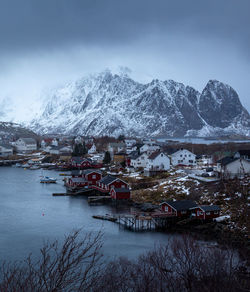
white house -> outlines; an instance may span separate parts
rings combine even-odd
[[[46,148],[47,144],[44,139],[41,141],[41,148],[44,149]]]
[[[140,155],[139,154],[132,157],[131,158],[130,166],[134,167],[135,168],[141,168],[139,167],[145,168],[147,164],[148,157],[147,153],[144,153]]]
[[[190,150],[183,149],[181,149],[171,154],[171,163],[173,166],[180,165],[185,165],[189,166],[196,165],[196,155],[189,151]]]
[[[136,140],[134,139],[125,139],[124,141],[126,145],[126,153],[129,154],[133,151],[133,147],[136,143]]]
[[[218,161],[217,162],[217,171],[220,175],[220,177],[229,178],[239,177],[243,177],[246,174],[250,174],[250,161],[240,158],[224,157],[224,158]]]
[[[146,168],[145,170],[152,171],[159,171],[166,170],[170,169],[170,159],[167,155],[160,151],[156,151],[149,156],[147,161]]]
[[[31,138],[19,138],[15,143],[15,145],[17,152],[31,152],[37,150],[37,143],[35,139]]]
[[[92,154],[96,153],[96,147],[94,143],[88,147],[88,154]]]
[[[55,138],[54,137],[51,143],[52,146],[56,146],[57,148],[58,144],[58,140]]]
[[[13,147],[11,145],[5,144],[0,144],[0,157],[5,157],[11,155],[13,155]]]
[[[51,146],[50,150],[49,148],[49,153],[52,154],[58,155],[62,153],[72,153],[72,147],[70,146]]]
[[[160,146],[155,144],[145,144],[139,148],[140,153],[142,153],[147,152],[149,155],[153,153],[158,150],[160,150]]]

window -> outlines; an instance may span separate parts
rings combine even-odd
[[[96,175],[92,175],[92,179],[96,179]]]
[[[187,157],[186,153],[185,156],[186,157]]]
[[[122,185],[121,188],[125,188],[125,185]]]
[[[179,156],[182,157],[182,154]]]
[[[206,212],[206,215],[210,215],[210,212]]]
[[[218,211],[214,211],[214,214],[218,214]]]
[[[191,157],[191,154],[189,154],[189,157]]]
[[[190,163],[193,163],[193,160],[189,160]]]
[[[181,214],[186,214],[188,212],[186,211],[181,211]]]

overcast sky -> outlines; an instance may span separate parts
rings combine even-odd
[[[249,15],[250,7],[250,0],[114,0],[0,0],[0,100],[11,107],[10,99],[19,104],[19,108],[35,101],[46,88],[56,86],[83,76],[89,73],[101,71],[106,68],[116,69],[120,66],[128,66],[132,71],[131,76],[140,82],[149,82],[152,78],[164,79],[172,79],[192,86],[201,91],[209,79],[217,79],[230,85],[237,91],[244,106],[250,111],[250,19]]]

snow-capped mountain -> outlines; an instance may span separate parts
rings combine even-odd
[[[111,135],[116,136],[123,134],[130,136],[156,136],[160,135],[173,136],[204,136],[228,134],[238,134],[250,136],[250,115],[242,105],[236,92],[229,86],[218,81],[210,80],[201,94],[192,87],[171,80],[161,81],[156,79],[147,84],[138,83],[125,74],[112,74],[109,70],[99,74],[90,76],[69,84],[52,92],[41,110],[42,114],[33,119],[29,126],[33,131],[41,133],[54,133],[90,135]]]

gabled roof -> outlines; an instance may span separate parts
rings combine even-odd
[[[0,147],[2,147],[8,149],[13,149],[13,146],[12,146],[8,144],[6,144],[0,143]]]
[[[100,180],[100,183],[106,184],[107,185],[111,183],[117,179],[117,177],[110,175],[108,175],[104,177]]]
[[[32,138],[19,138],[21,139],[27,144],[36,144],[36,140]]]
[[[223,166],[224,166],[235,161],[239,159],[240,158],[227,157],[225,157],[221,159],[216,162],[220,164]]]
[[[201,205],[203,206],[199,206],[202,210],[206,212],[209,211],[219,211],[222,209],[217,205]]]
[[[131,158],[129,159],[133,159],[133,160],[137,159],[140,155],[139,153],[138,155],[138,151],[133,151],[127,156]]]
[[[161,151],[156,151],[152,153],[148,158],[148,159],[153,160],[160,154],[164,154],[165,157],[167,155],[165,154]]]
[[[190,200],[183,200],[179,201],[166,201],[162,203],[161,204],[161,205],[165,203],[166,203],[171,206],[171,207],[177,211],[188,210],[192,208],[197,207],[197,204],[194,202]]]
[[[77,178],[71,178],[71,181],[75,183],[83,183],[87,182],[84,178],[80,177],[75,177]]]
[[[99,181],[101,183],[106,184],[104,185],[108,185],[110,184],[116,180],[119,180],[127,184],[127,183],[122,180],[121,179],[111,175],[108,175],[106,176]]]
[[[172,155],[174,155],[180,152],[185,151],[186,151],[191,154],[197,156],[195,154],[190,151],[186,149],[180,149],[176,151],[171,154]]]
[[[130,189],[126,188],[113,188],[116,193],[126,193],[124,192],[129,193],[130,191]]]
[[[82,172],[86,175],[90,174],[91,173],[95,173],[102,174],[102,172],[98,170],[92,169],[87,169],[89,170],[85,170]]]

